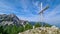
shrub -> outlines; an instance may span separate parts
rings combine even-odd
[[[41,24],[39,23],[37,23],[34,25],[36,29],[36,27],[41,27]]]
[[[26,24],[25,26],[25,30],[32,29],[34,27],[30,24]]]

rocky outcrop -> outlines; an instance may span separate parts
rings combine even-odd
[[[25,31],[26,32],[18,33],[19,34],[60,34],[60,29],[58,27],[54,26],[50,27],[40,27],[29,30]]]

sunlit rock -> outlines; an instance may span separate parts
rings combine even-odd
[[[60,34],[60,29],[58,27],[54,26],[50,27],[40,27],[32,29],[29,31],[28,30],[22,33],[23,34],[23,33],[26,34]]]

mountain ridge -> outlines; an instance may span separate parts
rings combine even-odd
[[[49,23],[41,22],[39,22],[27,21],[20,19],[14,14],[7,14],[9,15],[5,14],[0,14],[0,25],[12,25],[10,24],[19,26],[22,25],[22,26],[25,25],[27,23],[32,24],[30,25],[35,25],[36,23],[40,23],[42,25],[43,23],[43,26]],[[50,25],[51,24],[49,24],[49,25]]]
[[[7,14],[9,15],[5,14],[0,14],[0,24],[4,25],[8,24],[8,25],[12,24],[12,25],[16,24],[14,25],[23,25],[28,21],[21,20],[14,14]]]

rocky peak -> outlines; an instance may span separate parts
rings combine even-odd
[[[0,14],[0,24],[4,25],[9,24],[21,25],[23,25],[21,23],[25,24],[26,22],[27,21],[21,20],[14,14],[7,14],[9,15],[5,14]]]

